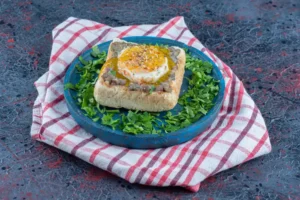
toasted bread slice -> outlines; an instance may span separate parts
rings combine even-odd
[[[149,86],[137,85],[137,88],[141,88],[135,90],[133,82],[129,85],[121,84],[123,85],[111,84],[104,77],[105,70],[101,70],[98,80],[95,85],[94,91],[94,95],[95,99],[100,105],[117,108],[122,108],[145,111],[156,112],[165,111],[174,108],[178,101],[180,91],[183,79],[186,58],[185,51],[178,47],[169,47],[172,51],[172,58],[176,66],[173,70],[173,76],[169,78],[167,82],[163,83],[154,89]],[[130,46],[140,45],[139,44],[126,42],[125,40],[116,39],[111,42],[108,52],[106,61],[119,55],[121,51]]]

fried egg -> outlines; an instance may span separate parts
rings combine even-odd
[[[140,83],[155,83],[169,71],[169,66],[168,59],[165,52],[159,47],[151,45],[138,45],[134,46],[128,47],[119,53],[118,60],[118,72],[128,79],[133,82]]]

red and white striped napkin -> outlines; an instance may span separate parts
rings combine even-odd
[[[39,93],[33,108],[33,121],[31,129],[32,138],[48,144],[78,157],[102,169],[110,172],[133,183],[157,186],[181,186],[195,192],[199,190],[200,184],[205,178],[259,156],[269,153],[271,149],[267,128],[260,112],[255,104],[244,88],[243,84],[227,65],[201,44],[188,29],[182,17],[178,16],[165,23],[156,25],[140,25],[113,27],[92,21],[70,17],[52,31],[53,43],[49,67],[48,71],[34,83]],[[86,132],[74,121],[67,108],[63,93],[63,78],[70,63],[84,51],[99,43],[126,36],[142,36],[145,35],[161,37],[177,40],[199,49],[212,59],[222,71],[226,84],[225,98],[221,110],[213,124],[204,132],[192,140],[183,144],[167,148],[151,150],[134,150],[108,144]]]

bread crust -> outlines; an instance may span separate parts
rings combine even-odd
[[[140,91],[131,91],[128,86],[116,85],[110,85],[104,82],[103,77],[101,79],[102,71],[95,85],[94,92],[94,96],[96,101],[100,104],[104,106],[112,107],[117,108],[123,108],[137,110],[155,112],[166,111],[174,108],[178,101],[179,96],[184,74],[185,63],[186,59],[185,53],[183,49],[176,47],[180,52],[177,57],[177,69],[175,72],[175,80],[170,81],[170,85],[172,89],[171,92],[155,91],[151,93]],[[114,40],[111,44],[109,48],[107,56],[107,60],[113,57],[115,53],[112,50],[112,44],[119,42],[127,42],[120,40]]]

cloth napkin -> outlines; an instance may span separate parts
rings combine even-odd
[[[52,32],[53,42],[49,66],[49,70],[34,83],[38,91],[38,95],[33,107],[33,120],[31,130],[32,138],[58,148],[132,183],[136,183],[157,186],[180,186],[195,192],[199,190],[200,184],[204,179],[219,172],[235,166],[262,155],[269,153],[271,149],[268,132],[263,118],[259,110],[245,89],[243,84],[227,65],[201,44],[187,28],[183,17],[178,16],[162,24],[152,25],[138,25],[114,27],[88,20],[71,17],[57,26]],[[74,121],[67,108],[63,93],[63,81],[67,68],[72,61],[83,52],[93,46],[106,41],[127,36],[146,36],[144,35],[168,38],[177,40],[202,51],[214,61],[222,72],[225,79],[226,89],[222,108],[212,125],[205,131],[194,139],[183,144],[161,149],[145,150],[128,149],[106,143],[86,132]]]

